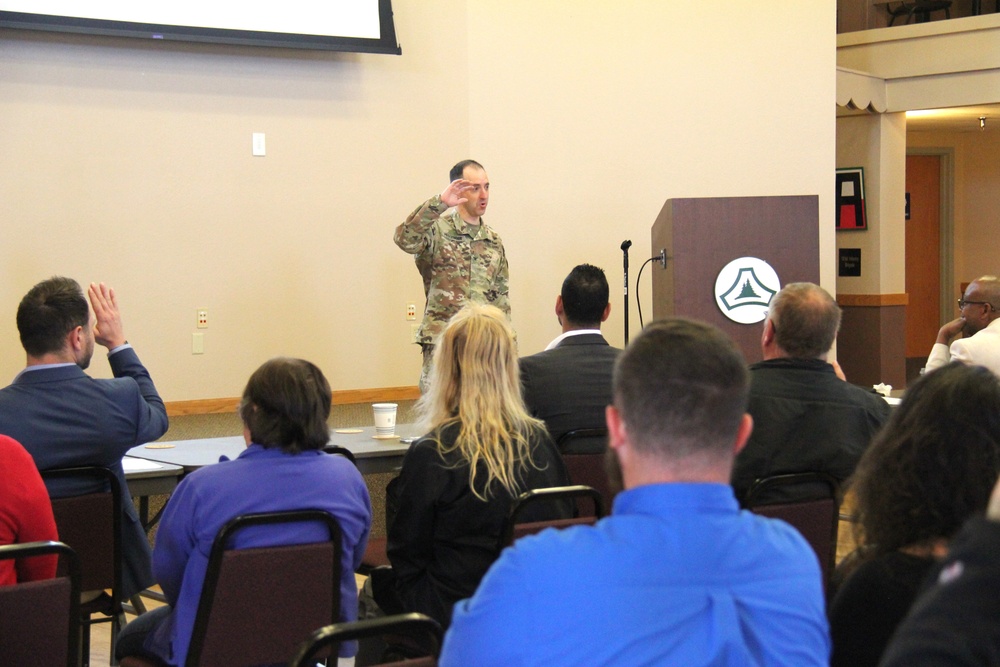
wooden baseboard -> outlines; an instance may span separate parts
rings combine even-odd
[[[418,387],[414,386],[393,387],[351,390],[333,391],[332,401],[334,405],[338,405],[392,401],[416,400],[420,395]],[[185,401],[174,401],[165,403],[168,416],[183,416],[205,414],[219,414],[235,412],[240,402],[240,397],[204,399]]]
[[[838,303],[841,307],[875,307],[898,306],[904,306],[908,305],[908,294],[904,293],[900,294],[837,294],[836,299]]]

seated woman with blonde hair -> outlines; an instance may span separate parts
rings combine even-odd
[[[888,641],[914,601],[925,577],[946,553],[950,541],[967,519],[984,512],[1000,469],[1000,380],[988,370],[955,362],[926,375],[909,389],[901,404],[861,459],[852,482],[858,502],[858,550],[839,568],[855,567],[833,598],[829,611],[832,646],[831,667],[877,665]]]
[[[501,528],[514,499],[524,491],[569,484],[566,468],[543,423],[529,416],[522,399],[514,334],[503,313],[493,306],[468,305],[451,319],[436,348],[429,390],[417,404],[429,431],[407,451],[399,476],[387,488],[388,531],[387,553],[393,568],[374,571],[372,585],[374,599],[385,613],[421,612],[448,626],[454,603],[471,595],[498,554],[497,545]],[[526,519],[537,520],[570,516],[572,511],[563,504],[556,511]]]

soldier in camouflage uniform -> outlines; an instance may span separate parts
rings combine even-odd
[[[395,230],[394,241],[402,250],[415,256],[415,263],[423,281],[426,299],[424,315],[414,341],[422,346],[423,356],[420,389],[425,390],[435,342],[451,317],[468,301],[494,305],[510,316],[508,288],[508,265],[501,237],[481,220],[489,200],[489,181],[483,166],[472,160],[465,160],[452,167],[448,188],[421,205]]]

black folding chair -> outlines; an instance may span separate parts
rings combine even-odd
[[[591,487],[580,485],[561,487],[555,487],[531,490],[521,494],[513,505],[502,528],[498,545],[498,552],[521,537],[537,533],[547,528],[564,528],[577,525],[592,525],[606,514],[602,495]],[[547,505],[557,511],[559,502],[576,502],[584,499],[589,500],[593,509],[590,515],[578,510],[571,518],[526,521],[522,518],[529,513],[539,513],[540,506]]]
[[[608,433],[606,428],[574,429],[565,433],[559,438],[557,445],[561,453],[572,483],[589,486],[597,490],[602,496],[606,506],[611,507],[615,492],[609,479],[605,463],[605,453]]]
[[[339,621],[342,541],[340,526],[332,515],[319,509],[245,515],[232,520],[221,529],[212,546],[186,665],[217,664],[270,664],[284,661],[317,623],[326,624]],[[271,526],[306,521],[323,522],[330,532],[328,541],[309,544],[241,549],[233,549],[229,542],[238,531],[257,526]]]
[[[59,557],[61,574],[52,579],[20,583],[0,588],[0,661],[9,667],[34,667],[38,665],[64,665],[78,667],[81,659],[79,651],[80,629],[79,597],[80,593],[80,566],[75,552],[64,543],[48,541],[0,546],[0,560],[30,558],[51,555]]]
[[[341,529],[333,516],[321,509],[243,515],[235,518],[221,528],[213,542],[185,665],[189,667],[204,665],[236,665],[283,664],[296,648],[314,629],[337,621],[340,617],[340,586],[342,543]],[[298,522],[320,522],[328,527],[329,539],[306,544],[236,549],[231,546],[233,536],[239,531],[256,527]],[[122,659],[120,667],[163,667],[158,662],[144,657],[130,656]]]
[[[90,626],[97,623],[111,623],[111,665],[115,665],[114,650],[119,632],[125,621],[121,596],[123,559],[122,542],[122,497],[118,477],[110,470],[96,465],[40,471],[45,483],[59,479],[75,479],[84,488],[99,489],[76,495],[60,497],[50,497],[60,540],[72,548],[79,559],[81,576],[80,591],[101,591],[99,596],[80,605],[81,647],[84,667],[90,663]]]
[[[315,667],[317,662],[335,653],[340,642],[376,637],[380,637],[397,644],[404,643],[418,656],[400,661],[377,663],[384,666],[415,667],[436,667],[444,636],[441,626],[431,618],[419,613],[408,613],[372,619],[331,625],[315,631],[310,638],[301,645],[290,662],[288,667]]]
[[[935,11],[944,11],[946,19],[950,19],[950,8],[953,0],[902,0],[898,6],[894,7],[889,3],[885,5],[890,18],[889,24],[890,28],[898,17],[905,17],[907,24],[915,18],[917,22],[929,22],[930,14]]]
[[[339,445],[328,444],[323,449],[323,451],[329,454],[339,455],[348,459],[352,464],[357,465],[356,459],[353,453],[348,449]]]
[[[745,508],[760,515],[784,520],[798,530],[814,550],[819,560],[825,591],[835,565],[841,496],[839,483],[831,475],[820,472],[804,472],[802,473],[780,474],[756,480],[749,489],[744,502]],[[785,497],[790,499],[774,502],[774,497]]]

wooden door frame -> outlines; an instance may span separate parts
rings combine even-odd
[[[954,147],[908,147],[905,155],[924,156],[936,156],[940,158],[940,172],[939,195],[940,200],[939,223],[940,310],[939,315],[939,325],[955,319],[954,232]]]

